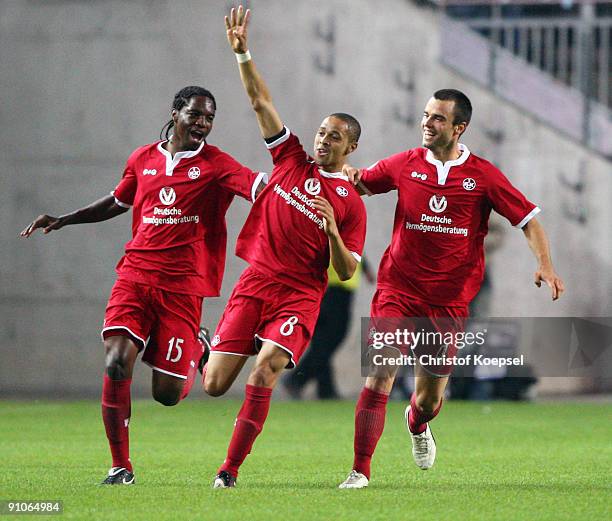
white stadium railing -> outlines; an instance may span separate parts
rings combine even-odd
[[[445,65],[458,71],[492,90],[497,94],[608,158],[612,158],[612,114],[610,110],[611,48],[612,18],[594,18],[594,3],[586,1],[579,6],[581,15],[573,18],[469,18],[458,22],[443,15],[441,26],[441,60]],[[470,5],[483,3],[467,0]]]

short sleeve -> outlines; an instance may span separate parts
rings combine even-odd
[[[343,241],[348,250],[351,252],[358,262],[361,262],[361,256],[363,252],[366,234],[367,216],[365,206],[360,198],[356,195],[351,206],[347,208],[347,214],[345,218],[342,222],[339,231]]]
[[[397,169],[393,168],[391,158],[387,158],[377,162],[368,168],[362,169],[361,181],[372,194],[378,194],[385,193],[398,188],[397,183]]]
[[[266,146],[270,153],[275,166],[289,166],[302,164],[308,161],[308,156],[298,138],[285,126],[282,133],[278,136],[275,136],[273,140],[265,139]]]
[[[498,213],[507,219],[514,226],[520,228],[524,226],[536,215],[540,212],[540,208],[526,198],[519,190],[515,188],[501,171],[495,169],[490,172],[490,182],[488,188],[488,195],[492,208]]]
[[[128,159],[125,166],[122,178],[117,186],[111,193],[115,198],[116,204],[125,208],[129,208],[133,205],[137,187],[137,182],[136,171],[134,163],[136,154],[134,153]]]
[[[217,179],[220,186],[232,193],[249,200],[254,200],[257,187],[268,175],[263,172],[255,172],[243,165],[227,154],[223,154],[219,160],[218,175]]]

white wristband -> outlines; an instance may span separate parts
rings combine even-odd
[[[249,50],[248,49],[245,53],[239,54],[237,53],[235,54],[238,64],[247,62],[251,60],[251,55]]]

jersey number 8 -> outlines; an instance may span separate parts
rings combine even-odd
[[[298,317],[296,316],[291,316],[288,320],[281,325],[280,330],[281,335],[286,336],[288,336],[292,334],[294,330],[294,326],[298,323]]]

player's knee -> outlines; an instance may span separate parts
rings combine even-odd
[[[111,379],[116,380],[128,377],[129,368],[126,360],[117,349],[111,349],[106,351],[105,366],[106,373]]]
[[[204,390],[208,395],[213,397],[217,397],[221,396],[227,392],[228,386],[217,380],[213,378],[208,378],[208,374],[207,377],[204,381],[203,386]]]
[[[136,353],[136,348],[130,340],[121,336],[113,336],[104,340],[104,344],[106,352],[105,361],[105,370],[107,375],[114,380],[118,380],[131,377],[133,361],[132,352]]]
[[[268,361],[263,361],[262,363],[258,363],[253,369],[248,380],[249,384],[259,387],[269,387],[274,385],[279,376],[282,371],[282,368],[276,367],[278,366]]]
[[[181,393],[164,389],[166,390],[157,390],[153,389],[153,396],[154,400],[161,404],[165,406],[173,406],[177,404],[180,400]]]

